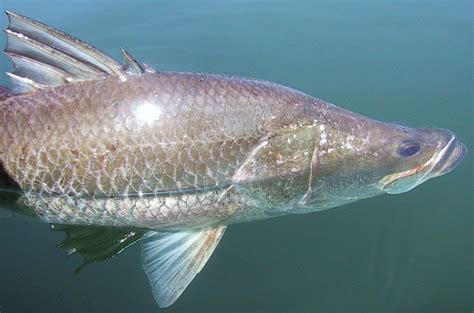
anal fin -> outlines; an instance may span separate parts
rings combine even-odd
[[[173,233],[167,233],[149,232],[143,237],[142,244],[142,261],[144,270],[149,280],[156,301],[160,307],[167,307],[174,303],[194,278],[202,269],[217,246],[224,233],[226,227],[222,226],[220,227],[198,231],[184,231]]]
[[[52,224],[53,231],[62,231],[66,234],[66,238],[57,247],[68,249],[68,255],[79,253],[84,258],[84,262],[75,270],[75,273],[79,272],[86,265],[90,263],[102,261],[109,259],[119,254],[125,249],[136,242],[141,239],[145,232],[142,230],[127,229],[110,227],[96,226],[84,226],[72,225]]]

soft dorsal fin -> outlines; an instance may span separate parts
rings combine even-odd
[[[114,227],[92,226],[66,225],[58,224],[52,224],[53,231],[62,231],[66,234],[66,238],[57,247],[68,249],[68,255],[79,253],[84,258],[84,262],[75,270],[75,273],[79,272],[84,266],[90,263],[102,261],[109,259],[119,254],[125,249],[136,242],[141,239],[145,232],[144,230],[115,228]]]
[[[9,74],[13,85],[12,89],[14,93],[28,92],[78,81],[99,79],[109,75],[139,75],[147,71],[152,71],[137,61],[127,53],[124,53],[125,65],[121,64],[96,48],[80,40],[44,24],[19,14],[6,11],[9,18],[9,25],[5,32],[7,36],[7,45],[4,52],[13,60],[15,70]]]
[[[183,231],[175,233],[165,233],[149,232],[143,237],[142,244],[142,257],[143,267],[151,285],[154,297],[160,307],[167,307],[174,303],[193,279],[202,269],[215,249],[221,239],[226,227],[222,226],[220,227],[199,231]]]

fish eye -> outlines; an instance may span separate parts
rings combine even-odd
[[[397,150],[397,152],[400,156],[407,157],[416,155],[421,149],[421,145],[418,142],[414,141],[405,141],[400,144]]]

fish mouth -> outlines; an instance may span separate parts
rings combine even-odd
[[[399,193],[408,191],[414,188],[429,179],[447,174],[460,164],[462,160],[466,157],[468,150],[466,146],[462,143],[457,141],[455,136],[451,134],[451,137],[445,146],[438,150],[438,153],[434,153],[432,157],[425,163],[419,166],[409,170],[385,176],[381,181],[383,191],[389,193]],[[405,184],[400,184],[403,180],[407,180]]]
[[[453,146],[449,149],[449,153],[445,153],[443,157],[436,165],[431,172],[431,177],[437,177],[446,174],[450,172],[459,165],[466,156],[468,152],[467,147],[463,143],[455,141],[451,146]]]

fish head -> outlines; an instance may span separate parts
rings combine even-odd
[[[386,165],[390,171],[378,181],[378,186],[383,192],[391,194],[397,194],[409,191],[431,178],[437,177],[448,173],[458,166],[467,154],[467,148],[463,143],[459,142],[454,134],[450,131],[445,129],[431,128],[411,128],[398,125],[396,126],[402,130],[387,143],[386,149],[392,150],[392,155],[388,157]]]
[[[413,128],[395,124],[368,121],[360,123],[359,131],[354,132],[355,127],[351,125],[345,129],[329,130],[326,136],[327,147],[316,146],[311,166],[309,185],[307,191],[298,201],[296,213],[303,213],[331,208],[385,193],[396,194],[408,191],[428,180],[448,173],[456,167],[468,153],[465,145],[459,142],[452,132],[448,130],[435,128]]]

